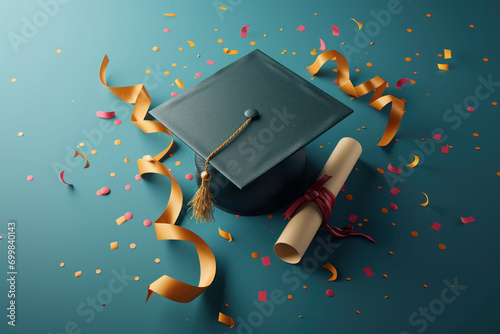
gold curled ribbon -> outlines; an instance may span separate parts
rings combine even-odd
[[[167,134],[172,138],[171,142],[166,149],[154,157],[147,155],[137,161],[140,174],[154,173],[166,176],[171,179],[171,187],[170,198],[164,211],[155,222],[155,229],[158,240],[177,240],[193,242],[198,254],[200,265],[200,278],[198,286],[187,284],[166,275],[161,277],[148,286],[148,291],[146,302],[155,293],[177,302],[186,303],[195,299],[212,283],[215,276],[216,266],[215,258],[209,246],[196,234],[182,227],[174,225],[182,209],[183,197],[181,188],[173,175],[159,160],[169,151],[173,144],[173,139],[171,132],[163,125],[154,121],[145,120],[151,101],[146,89],[143,84],[121,87],[111,87],[106,85],[105,74],[109,60],[106,55],[101,63],[100,74],[101,81],[106,88],[123,101],[129,103],[135,103],[131,121],[145,133],[163,132]]]
[[[342,91],[356,98],[358,98],[372,91],[374,92],[369,103],[375,109],[380,110],[386,105],[392,102],[391,110],[387,126],[382,137],[377,145],[380,146],[385,146],[391,142],[398,130],[404,113],[404,107],[405,103],[392,95],[382,95],[388,83],[379,76],[377,76],[357,86],[353,85],[349,77],[349,68],[348,63],[344,56],[334,50],[329,50],[318,55],[313,64],[305,68],[314,76],[326,62],[334,59],[337,63],[337,85]]]

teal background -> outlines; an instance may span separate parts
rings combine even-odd
[[[16,50],[9,41],[9,32],[21,36],[25,18],[33,23],[33,16],[44,11],[40,1],[6,1],[0,13],[1,168],[0,197],[0,273],[1,333],[257,333],[321,331],[339,333],[498,333],[499,220],[498,216],[500,159],[498,154],[500,113],[498,85],[466,116],[446,112],[476,93],[481,76],[499,82],[498,5],[493,1],[401,1],[399,14],[392,14],[389,23],[362,43],[362,33],[376,21],[371,13],[387,9],[388,1],[262,1],[258,0],[184,1],[69,1],[52,8],[54,15]],[[343,227],[352,213],[358,216],[356,229],[377,239],[377,245],[356,237],[335,241],[335,250],[327,259],[315,261],[313,249],[320,245],[316,239],[305,257],[320,267],[310,269],[303,262],[295,267],[280,261],[271,249],[285,225],[278,210],[269,217],[238,217],[216,210],[216,224],[198,224],[186,218],[177,222],[205,239],[217,259],[217,276],[207,291],[191,303],[180,304],[155,295],[144,305],[148,285],[164,273],[195,285],[199,274],[196,252],[190,243],[157,241],[153,227],[143,227],[143,219],[157,219],[167,203],[170,183],[166,178],[152,176],[136,182],[137,158],[162,151],[170,139],[162,134],[146,135],[130,122],[132,107],[118,99],[99,83],[98,70],[104,54],[110,57],[107,78],[111,87],[145,83],[155,107],[177,91],[174,81],[178,77],[189,87],[257,47],[308,80],[312,78],[305,68],[316,59],[309,51],[319,48],[319,38],[348,57],[353,81],[357,85],[378,74],[391,84],[386,92],[407,100],[406,112],[395,142],[384,148],[376,146],[386,124],[390,110],[377,111],[368,105],[369,96],[353,100],[334,85],[333,62],[312,82],[356,111],[307,147],[312,171],[320,169],[341,137],[350,136],[361,142],[364,152],[346,184],[346,192],[340,194],[330,224]],[[17,221],[17,327],[8,326],[4,312],[7,305],[7,222]],[[194,172],[194,153],[177,139],[178,150],[165,162],[181,185],[186,200],[197,190],[195,180],[185,180],[185,174]],[[126,281],[126,286],[93,315],[76,311],[80,304],[104,294],[115,270],[140,277],[140,281]],[[434,317],[410,316],[421,308],[438,307],[445,280],[451,281],[468,287]],[[277,289],[292,295],[260,321],[254,302],[260,291]],[[94,113],[115,110],[123,123],[102,134],[102,141],[92,143],[83,131],[98,131],[101,121]],[[83,160],[71,157],[80,142],[92,166],[83,170]],[[216,321],[219,310],[235,319],[237,325],[232,329]],[[331,274],[320,266],[329,261],[340,271],[338,281],[327,282]],[[72,188],[61,183],[54,169],[63,165]],[[130,210],[135,218],[118,227],[114,220]],[[404,166],[416,153],[422,161],[413,171]],[[250,256],[253,251],[271,258],[271,267]],[[389,163],[404,169],[400,179],[386,170]],[[218,235],[217,226],[233,235],[231,244]],[[416,80],[396,90],[395,82],[404,77]],[[108,197],[94,195],[103,185],[112,188]],[[437,145],[431,138],[436,130],[446,136]],[[452,50],[452,59],[438,58],[445,48]],[[474,216],[475,222],[464,226],[459,217]],[[250,24],[247,38],[240,38],[240,27]],[[239,49],[239,55],[224,55],[222,48]],[[437,147],[433,153],[422,153],[421,144]],[[437,62],[451,64],[448,72],[437,70]],[[340,37],[332,36],[330,25],[339,25]],[[440,145],[453,145],[449,154],[441,154]],[[430,204],[422,208],[423,192],[429,194]],[[395,197],[388,192],[394,185],[402,191]],[[120,248],[110,252],[109,242],[118,241]],[[438,232],[429,228],[435,221],[443,225]],[[395,202],[400,210],[381,212]],[[365,24],[360,32],[351,17]],[[375,275],[367,278],[364,267],[370,267]],[[326,297],[326,289],[335,290],[334,298]],[[319,231],[320,240],[328,240],[326,232]],[[83,277],[73,278],[77,270],[83,270]],[[243,329],[249,321],[260,326]],[[162,13],[177,13],[176,18],[166,17]],[[295,29],[300,25],[307,27],[302,33]],[[216,61],[212,67],[206,63],[207,58]],[[123,140],[119,147],[112,143],[117,139]],[[197,44],[190,48],[187,40]]]

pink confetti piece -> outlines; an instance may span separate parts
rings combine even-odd
[[[399,193],[401,191],[396,187],[395,187],[389,191],[392,195],[395,195]]]
[[[470,112],[474,111],[474,108],[472,107],[467,107],[467,110]]]
[[[165,34],[166,33],[170,32],[170,29],[166,28],[164,30]]]
[[[214,65],[215,63],[215,62],[209,59],[210,60],[205,61],[210,65]]]
[[[73,186],[73,184],[67,183],[64,178],[64,176],[65,170],[62,170],[59,175],[61,181],[65,184],[71,186]]]
[[[392,172],[397,174],[401,174],[402,170],[403,169],[396,168],[391,165],[393,164],[389,164],[388,166],[388,170]]]
[[[401,78],[403,79],[399,79],[396,84],[396,88],[401,89],[402,89],[402,85],[403,85],[410,81],[408,78]]]
[[[131,220],[133,218],[133,214],[130,212],[126,212],[124,216],[127,221]]]
[[[173,97],[175,97],[179,94],[176,92],[172,92],[171,95]]]
[[[246,38],[247,36],[248,29],[250,26],[251,25],[246,25],[242,27],[241,32],[241,37],[242,37]]]
[[[449,153],[449,149],[448,146],[441,146],[441,149],[442,153]]]
[[[398,210],[398,206],[394,203],[390,203],[390,204],[389,206],[391,210],[396,211]]]
[[[97,196],[102,196],[103,195],[101,190],[98,190],[96,193]]]
[[[436,222],[434,222],[431,227],[431,229],[436,230],[434,231],[438,231],[442,225]]]
[[[302,25],[300,25],[297,29],[297,30],[302,32],[302,31],[306,29],[306,27]]]
[[[370,267],[365,267],[367,268],[363,268],[363,270],[368,278],[369,277],[370,277],[374,275],[374,274]]]
[[[326,295],[330,297],[333,297],[335,294],[333,290],[329,289],[326,290]]]
[[[28,175],[27,177],[27,181],[32,181],[34,179],[33,175]]]
[[[199,78],[200,77],[202,77],[202,73],[195,73],[195,76]]]
[[[321,39],[320,40],[320,46],[319,50],[324,51],[326,48],[324,41]]]
[[[267,301],[267,291],[259,291],[258,296],[259,302],[263,302]]]
[[[108,187],[104,187],[100,189],[102,195],[106,195],[110,193],[110,188]]]
[[[469,217],[461,217],[461,220],[463,224],[468,224],[476,221],[475,220],[472,216]]]
[[[152,221],[148,219],[146,219],[145,221],[144,219],[143,225],[147,227],[151,226],[152,225]]]
[[[438,133],[437,133],[433,136],[434,139],[439,141],[440,139],[441,141],[442,135]]]
[[[330,27],[332,27],[332,35],[335,36],[339,36],[339,27],[335,25],[331,25]]]
[[[122,121],[118,119],[114,121],[115,126],[116,125],[120,125],[122,122]]]
[[[142,178],[140,174],[138,174],[135,176],[135,180],[139,180],[137,181],[142,180]]]
[[[332,81],[335,83],[337,83],[337,79],[336,79]]]
[[[266,257],[262,257],[262,261],[264,266],[268,266],[272,264],[271,263],[269,256],[264,256]]]
[[[96,113],[97,117],[107,119],[111,119],[115,117],[115,112],[113,111],[107,112],[101,111],[97,111]]]
[[[349,222],[354,223],[355,223],[358,217],[359,216],[357,216],[353,214],[352,213],[348,219]]]
[[[185,177],[187,180],[192,180],[193,179],[193,175],[189,173],[190,174],[186,174]]]
[[[130,190],[132,188],[131,185],[126,185],[125,188],[126,190]]]

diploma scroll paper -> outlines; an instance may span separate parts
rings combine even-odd
[[[274,251],[279,258],[288,263],[295,264],[299,262],[316,234],[322,223],[323,217],[320,210],[315,202],[308,202],[298,209],[285,228],[274,247]],[[336,196],[337,196],[362,152],[362,147],[357,141],[351,138],[344,138],[340,140],[319,175],[326,174],[332,176],[323,186],[328,189]]]

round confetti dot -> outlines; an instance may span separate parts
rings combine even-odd
[[[19,132],[18,135],[20,137],[21,137],[25,134],[23,132]]]
[[[470,25],[470,28],[474,28],[475,26],[474,25]]]
[[[12,78],[11,81],[12,82],[16,82],[17,81],[16,78]]]
[[[387,208],[383,208],[380,210],[384,213],[387,213],[388,211],[388,209]]]
[[[170,32],[170,29],[166,28],[164,30],[165,34],[166,33]]]
[[[475,137],[478,137],[480,135],[477,133],[473,133],[474,138]]]
[[[172,92],[171,95],[173,97],[175,97],[179,94],[176,92]]]
[[[83,142],[79,144],[80,147],[84,147],[85,146],[85,142],[84,144]]]
[[[488,62],[490,60],[487,58],[483,58],[483,61]]]
[[[394,203],[391,203],[389,206],[391,210],[395,211],[398,210],[398,206]]]
[[[147,227],[151,226],[152,225],[152,221],[148,219],[146,219],[145,221],[144,219],[143,225]]]
[[[272,219],[274,217],[271,215],[266,216],[270,219]]]
[[[391,255],[395,254],[392,252],[394,251],[392,251],[387,252]]]
[[[425,284],[423,284],[423,287],[425,288],[429,287]]]
[[[366,64],[368,67],[372,67],[373,65],[373,64],[369,62]]]
[[[346,278],[347,281],[351,281],[351,278],[349,277]]]
[[[260,255],[256,252],[254,252],[250,255],[252,255],[252,258],[258,258],[259,256]]]
[[[346,199],[348,200],[352,200],[353,198],[353,196],[349,194],[350,195],[346,195]]]
[[[94,155],[98,152],[96,150],[92,150],[91,153],[92,154]]]
[[[121,144],[121,140],[115,140],[114,143],[116,145],[120,145]]]
[[[157,46],[155,46],[151,49],[154,51],[158,51],[159,49],[159,47]]]
[[[256,42],[255,41],[251,41],[250,44],[252,45],[256,45]]]
[[[109,194],[110,192],[110,188],[108,187],[102,187],[104,188],[100,188],[102,189],[100,190],[103,195]]]
[[[145,71],[146,74],[150,74],[151,73],[151,69],[150,71],[149,69]]]
[[[181,161],[176,161],[175,164],[176,166],[180,166],[181,165]]]
[[[412,231],[411,234],[413,237],[417,237],[418,236],[418,232],[414,231]]]
[[[142,178],[140,174],[138,174],[135,176],[135,180],[142,180]]]
[[[385,278],[387,278],[389,276],[386,274],[381,275]]]
[[[223,39],[218,39],[218,43],[223,43]]]
[[[409,28],[407,30],[408,32],[412,32],[413,30]]]
[[[355,313],[360,314],[360,311],[358,310],[355,311],[357,312]]]
[[[130,246],[131,249],[135,249],[136,248],[136,244],[135,243],[131,243]]]
[[[442,57],[443,55],[442,54],[438,54],[438,57]]]
[[[443,250],[447,248],[446,247],[444,244],[439,244],[439,246],[438,247]]]
[[[202,77],[202,73],[195,73],[195,76],[199,78],[200,77]]]
[[[126,185],[125,188],[126,190],[130,190],[132,188],[131,185]]]
[[[60,265],[61,268],[65,266],[65,263],[63,262],[61,262]]]
[[[139,275],[138,277],[137,275],[134,279],[135,281],[139,281],[140,279]]]
[[[99,274],[97,275],[101,274],[101,270],[99,269],[97,269],[96,272],[96,274]]]
[[[496,102],[492,102],[492,106],[493,105],[495,106],[499,104]]]
[[[126,212],[124,216],[127,221],[132,219],[133,218],[133,214],[130,212]]]
[[[187,180],[192,180],[193,179],[193,175],[189,173],[190,174],[186,174],[185,177]]]
[[[500,177],[500,171],[496,173],[498,177],[499,176]]]
[[[327,289],[326,292],[327,296],[332,297],[334,296],[334,291],[330,289]]]
[[[158,258],[156,258],[155,261],[155,263],[160,263],[161,260]]]
[[[171,73],[169,71],[165,71],[164,73],[165,75],[169,75]]]
[[[420,53],[415,53],[416,56],[420,56]]]
[[[124,162],[127,163],[131,162],[130,161],[130,159],[128,158],[124,158]]]
[[[178,48],[180,52],[181,51],[183,50],[183,47],[180,47]]]
[[[114,121],[115,126],[116,125],[120,125],[122,122],[122,121],[118,119]]]
[[[467,107],[467,110],[470,112],[474,111],[474,108],[472,107]]]
[[[178,65],[176,63],[172,63],[172,67],[176,67]]]
[[[101,190],[98,190],[96,193],[97,196],[102,196],[103,195]]]
[[[476,150],[480,150],[480,147],[475,147]]]
[[[409,62],[412,60],[410,57],[406,57],[405,59],[408,63]]]
[[[27,177],[27,181],[32,181],[34,179],[33,175],[28,175]]]
[[[287,297],[289,300],[293,299],[293,296],[292,295],[288,295]]]
[[[111,177],[115,177],[117,175],[113,172],[111,172],[110,175]]]
[[[63,51],[61,49],[57,49],[56,51],[57,53],[61,53]]]
[[[307,290],[309,288],[305,285],[304,284],[303,289]]]
[[[431,14],[426,14],[427,17],[431,17]]]
[[[377,170],[380,174],[384,174],[385,172],[383,169],[379,168],[377,168]]]

